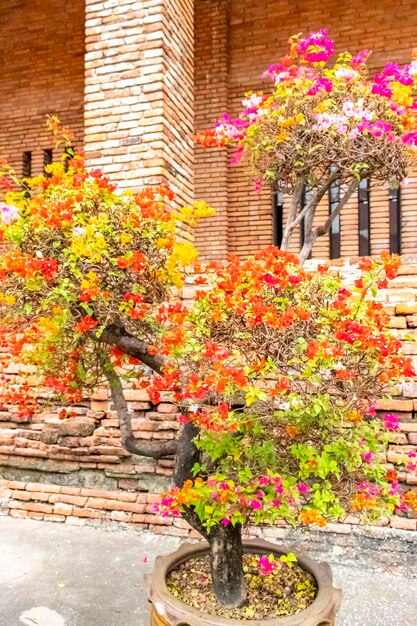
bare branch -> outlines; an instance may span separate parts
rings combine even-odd
[[[359,181],[355,178],[348,187],[335,210],[331,213],[325,223],[321,226],[314,229],[312,227],[312,223],[314,214],[307,214],[307,221],[305,231],[305,241],[299,255],[299,259],[301,264],[308,258],[318,237],[324,235],[329,232],[332,222],[340,213],[358,187]]]
[[[289,212],[286,223],[283,233],[281,245],[281,250],[287,250],[289,245],[291,233],[291,225],[296,216],[299,203],[300,203],[304,185],[304,183],[299,183],[295,188],[291,200]]]
[[[326,181],[314,194],[311,199],[306,205],[296,218],[295,218],[290,227],[291,233],[302,220],[305,215],[311,210],[313,214],[319,203],[325,194],[330,188],[333,183],[337,181],[338,175],[339,174],[333,173]]]
[[[92,332],[88,333],[89,337],[94,341],[104,343],[110,346],[116,347],[124,353],[135,358],[136,358],[156,372],[160,373],[165,360],[159,355],[153,355],[148,353],[149,345],[145,342],[138,339],[133,335],[127,332],[123,327],[114,324],[106,327],[99,338]]]
[[[131,418],[123,391],[123,387],[120,378],[111,364],[107,362],[104,368],[104,373],[109,384],[112,399],[119,418],[122,445],[130,453],[153,458],[164,458],[175,454],[178,445],[176,440],[164,441],[155,440],[155,441],[144,440],[140,441],[135,438],[132,431]]]
[[[316,231],[317,234],[316,237],[321,236],[329,232],[330,227],[333,221],[340,213],[358,187],[359,185],[359,180],[355,178],[350,184],[335,210],[331,213],[326,221],[322,226],[317,228]]]

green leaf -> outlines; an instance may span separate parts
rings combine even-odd
[[[88,315],[88,316],[92,316],[93,313],[93,309],[85,303],[81,303],[81,307],[85,310]]]

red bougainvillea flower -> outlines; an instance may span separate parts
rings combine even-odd
[[[77,332],[82,333],[87,332],[92,329],[96,327],[98,325],[98,321],[93,319],[89,316],[86,316],[81,319],[81,321],[76,324],[75,329]]]

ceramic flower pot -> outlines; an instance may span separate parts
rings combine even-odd
[[[150,581],[149,599],[152,605],[151,614],[151,626],[303,626],[334,626],[336,613],[340,607],[342,592],[333,586],[331,570],[327,563],[318,563],[290,549],[296,554],[299,564],[313,575],[317,583],[318,589],[318,594],[316,598],[308,608],[292,616],[262,620],[232,619],[209,615],[187,605],[180,601],[171,594],[166,585],[166,577],[168,573],[189,559],[207,554],[208,550],[208,543],[203,542],[196,544],[185,543],[175,552],[165,557],[158,557]],[[262,554],[268,554],[272,552],[278,555],[287,554],[288,549],[259,539],[244,541],[244,551],[249,553]]]

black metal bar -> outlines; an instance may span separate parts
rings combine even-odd
[[[341,227],[340,214],[332,221],[329,233],[329,255],[330,259],[340,258],[341,254],[341,238],[340,225]],[[340,200],[340,184],[336,182],[329,188],[329,215],[331,215],[338,207]]]
[[[279,191],[273,194],[273,245],[281,248],[283,233],[283,193]]]
[[[312,195],[312,191],[308,187],[304,186],[301,199],[301,209],[302,211],[311,199]],[[300,249],[302,248],[305,242],[306,217],[306,216],[301,220],[300,227]],[[307,258],[310,259],[311,257],[311,252]]]
[[[401,238],[402,233],[401,224],[401,192],[400,188],[391,188],[389,191],[389,228],[390,250],[391,254],[401,254],[402,245]]]
[[[359,256],[370,256],[371,252],[370,237],[370,198],[369,183],[368,179],[362,179],[360,183],[358,191],[358,238]]]
[[[30,178],[32,175],[32,152],[28,151],[23,152],[22,170],[22,174],[23,178]]]

